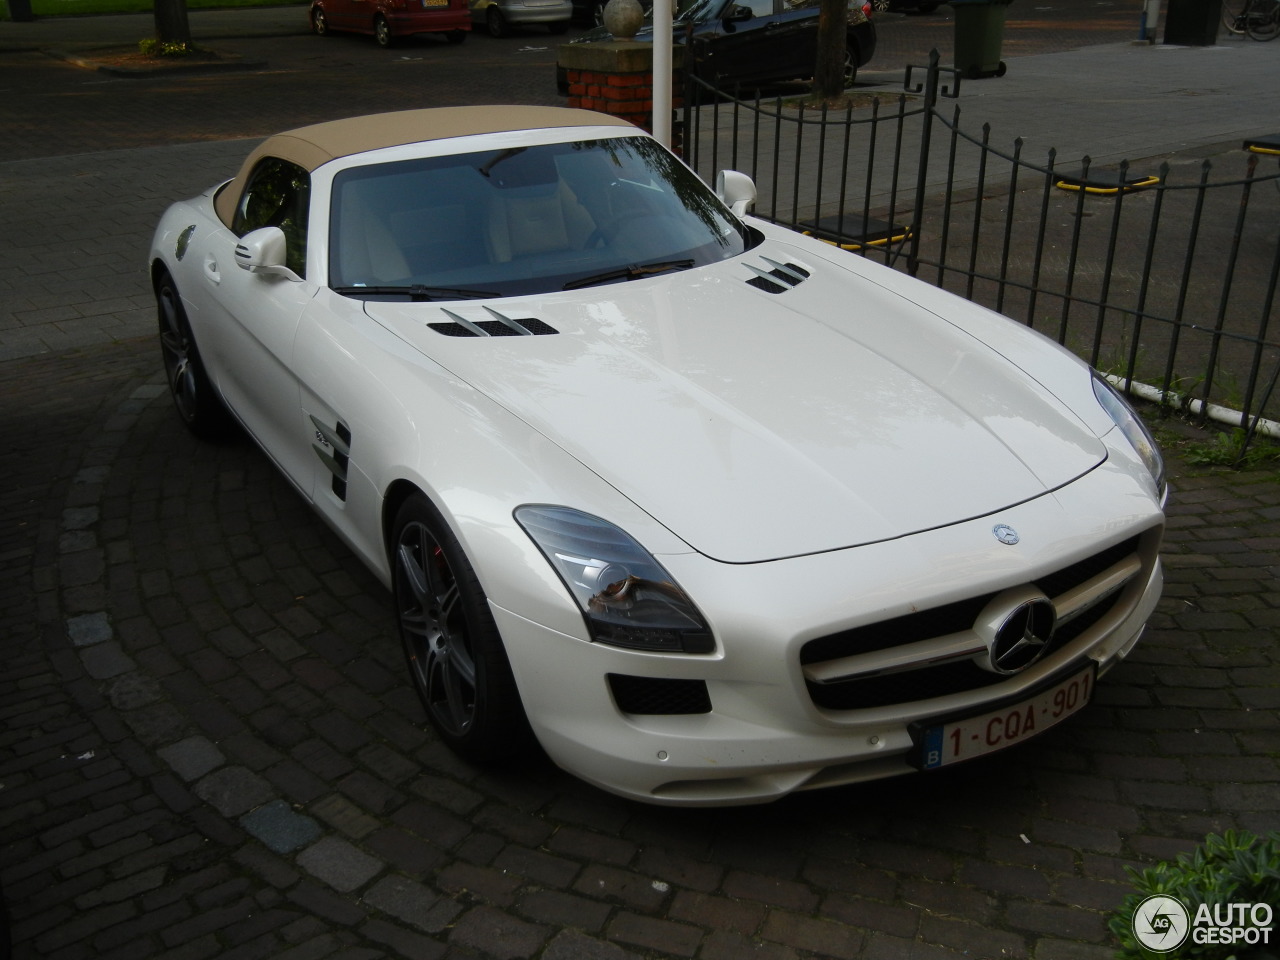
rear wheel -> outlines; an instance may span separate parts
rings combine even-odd
[[[394,521],[392,544],[393,588],[400,633],[412,680],[430,720],[443,741],[459,754],[478,762],[514,759],[531,747],[532,739],[512,673],[484,592],[463,550],[436,508],[423,496],[415,493],[401,506]]]
[[[391,46],[393,40],[390,27],[388,21],[380,14],[375,18],[374,25],[374,36],[377,43],[384,48]]]
[[[1280,32],[1280,0],[1253,0],[1246,13],[1248,34],[1252,38],[1260,41],[1273,40]]]
[[[179,295],[171,275],[166,271],[157,278],[155,285],[159,337],[167,383],[178,414],[185,426],[193,433],[204,438],[214,438],[225,435],[233,421],[217,394],[204,367]]]

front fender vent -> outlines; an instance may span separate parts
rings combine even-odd
[[[332,428],[315,416],[310,414],[310,419],[314,428],[313,450],[331,474],[331,490],[340,501],[346,501],[348,471],[350,458],[351,434],[349,428],[340,421]]]
[[[484,309],[494,318],[489,320],[471,321],[442,307],[442,312],[450,318],[450,322],[436,322],[427,324],[430,328],[443,335],[454,337],[480,337],[550,335],[558,333],[557,330],[540,320],[532,318],[515,319],[504,315],[486,306]]]
[[[750,285],[771,294],[780,294],[800,284],[810,276],[809,271],[793,263],[780,263],[769,258],[761,257],[772,268],[766,271],[749,264],[746,266],[756,275],[745,281]]]

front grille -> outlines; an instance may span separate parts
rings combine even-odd
[[[918,642],[924,651],[931,640],[961,635],[972,630],[977,617],[999,593],[989,593],[962,601],[818,638],[803,645],[800,655],[801,666],[810,667],[849,657],[864,656],[855,675],[824,682],[806,681],[814,705],[831,710],[865,709],[924,700],[981,689],[1006,681],[1009,677],[985,670],[968,657],[937,662],[895,663],[890,671],[876,672],[874,654],[884,653],[887,657],[897,648]],[[1093,603],[1073,612],[1059,608],[1060,622],[1045,653],[1046,658],[1082,636],[1126,598],[1125,584],[1131,580],[1140,540],[1135,537],[1074,564],[1035,579],[1034,586],[1057,604],[1093,579],[1112,574],[1118,583]]]
[[[711,703],[705,682],[700,680],[653,678],[614,674],[609,674],[607,678],[616,706],[624,713],[636,715],[681,715],[710,713]]]

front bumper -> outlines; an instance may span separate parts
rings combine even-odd
[[[1068,487],[993,515],[885,543],[770,563],[733,566],[715,563],[695,554],[662,557],[662,562],[707,615],[718,640],[718,652],[708,656],[673,656],[617,650],[543,627],[504,609],[495,609],[531,723],[548,755],[567,771],[612,792],[647,802],[674,805],[722,805],[768,801],[791,792],[910,773],[917,726],[1016,701],[1093,662],[1100,676],[1131,650],[1156,604],[1162,583],[1158,552],[1164,522],[1160,508],[1138,477],[1114,458]],[[821,707],[801,659],[808,642],[979,597],[1027,588],[1066,568],[1088,567],[1087,557],[1113,556],[1117,549],[1131,555],[1115,566],[1106,601],[1060,645],[1024,670],[974,689],[930,690],[923,698],[859,705],[856,697]],[[642,713],[621,709],[616,677],[648,679],[659,688],[705,688],[707,708],[698,712]],[[991,535],[995,523],[1011,525],[1023,534],[1018,546],[1006,546]]]

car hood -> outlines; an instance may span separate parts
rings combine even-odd
[[[1068,483],[1105,459],[1105,446],[1063,403],[991,347],[907,297],[913,282],[883,268],[842,266],[814,249],[773,240],[729,261],[680,273],[535,298],[449,304],[368,302],[364,309],[386,327],[563,448],[698,551],[723,562],[756,562],[883,541],[997,512]],[[459,337],[455,318],[493,323],[491,308],[518,320],[536,319],[555,332],[534,336]],[[750,282],[775,268],[771,261],[799,266],[808,278]],[[981,309],[949,298],[960,313]],[[880,269],[881,283],[858,275]],[[1010,320],[1009,336],[1024,335]]]

